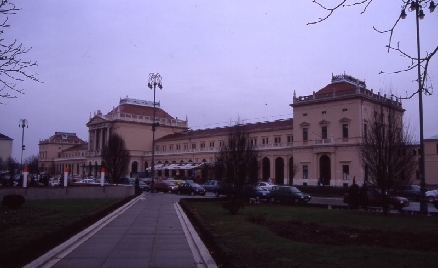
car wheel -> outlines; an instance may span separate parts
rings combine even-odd
[[[218,197],[221,195],[217,192],[215,192],[215,196]]]
[[[195,192],[191,192],[191,196],[194,196],[195,194]]]
[[[435,198],[433,196],[429,196],[428,198],[428,202],[433,203]]]

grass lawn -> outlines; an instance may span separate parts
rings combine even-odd
[[[20,267],[26,264],[95,222],[128,201],[128,199],[72,199],[70,200],[27,200],[21,208],[15,209],[11,209],[4,207],[0,207],[0,267]]]
[[[222,202],[191,199],[183,199],[181,204],[203,239],[218,264],[224,267],[384,267],[434,267],[438,262],[438,217],[405,215],[381,215],[341,209],[325,209],[308,207],[286,206],[275,204],[248,204],[236,215],[232,215],[221,207]]]

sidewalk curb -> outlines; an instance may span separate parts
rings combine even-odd
[[[218,267],[210,254],[208,250],[200,238],[198,234],[182,209],[178,203],[175,203],[175,209],[177,213],[180,220],[181,224],[189,245],[191,249],[195,262],[198,268],[216,268]]]

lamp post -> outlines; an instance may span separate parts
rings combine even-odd
[[[162,88],[162,83],[161,81],[162,79],[159,73],[155,74],[150,72],[149,76],[148,87],[154,91],[153,108],[153,113],[152,134],[152,155],[151,176],[151,191],[153,194],[154,190],[154,185],[155,167],[154,169],[155,164],[154,160],[155,152],[155,130],[158,125],[159,127],[159,123],[156,122],[156,104],[155,100],[156,86],[158,86],[161,90]]]
[[[420,156],[419,161],[420,183],[421,188],[420,205],[420,214],[428,214],[428,205],[427,200],[425,194],[426,190],[425,175],[425,161],[423,127],[423,103],[422,101],[423,89],[421,71],[420,44],[419,20],[424,18],[425,16],[423,11],[423,7],[427,7],[427,3],[430,3],[429,8],[430,12],[432,13],[437,5],[436,5],[434,1],[416,0],[412,0],[409,7],[411,11],[415,11],[416,22],[417,54],[417,65],[418,85],[419,107],[420,133]],[[403,9],[400,16],[404,20],[407,16],[405,9]],[[407,4],[404,6],[407,6],[408,2],[404,2]]]
[[[23,128],[22,129],[22,139],[21,152],[20,169],[20,173],[22,169],[22,165],[23,151],[25,150],[24,139],[24,128],[27,127],[28,127],[28,123],[27,119],[20,119],[19,122],[19,127]]]

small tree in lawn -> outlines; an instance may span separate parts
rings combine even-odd
[[[243,187],[247,184],[255,184],[258,180],[259,167],[258,152],[255,146],[251,144],[249,136],[244,126],[238,124],[231,128],[228,135],[228,139],[221,148],[219,152],[216,156],[216,164],[215,166],[217,178],[223,182],[228,191],[228,195],[229,200],[224,204],[224,208],[228,209],[232,214],[236,214],[239,209],[243,207],[243,204],[240,198]]]
[[[113,182],[118,183],[119,179],[123,176],[127,174],[129,164],[130,160],[130,156],[129,152],[126,148],[125,142],[122,137],[117,134],[113,133],[108,140],[108,144],[104,146],[102,153],[102,159],[105,163],[106,171],[108,175],[113,181]]]
[[[390,208],[389,204],[395,188],[411,183],[411,178],[416,167],[416,163],[413,154],[411,137],[405,129],[402,119],[402,111],[390,104],[376,105],[371,119],[370,126],[365,132],[359,152],[362,165],[369,175],[368,183],[375,186],[380,190],[384,203],[383,210],[384,214],[388,213]]]

